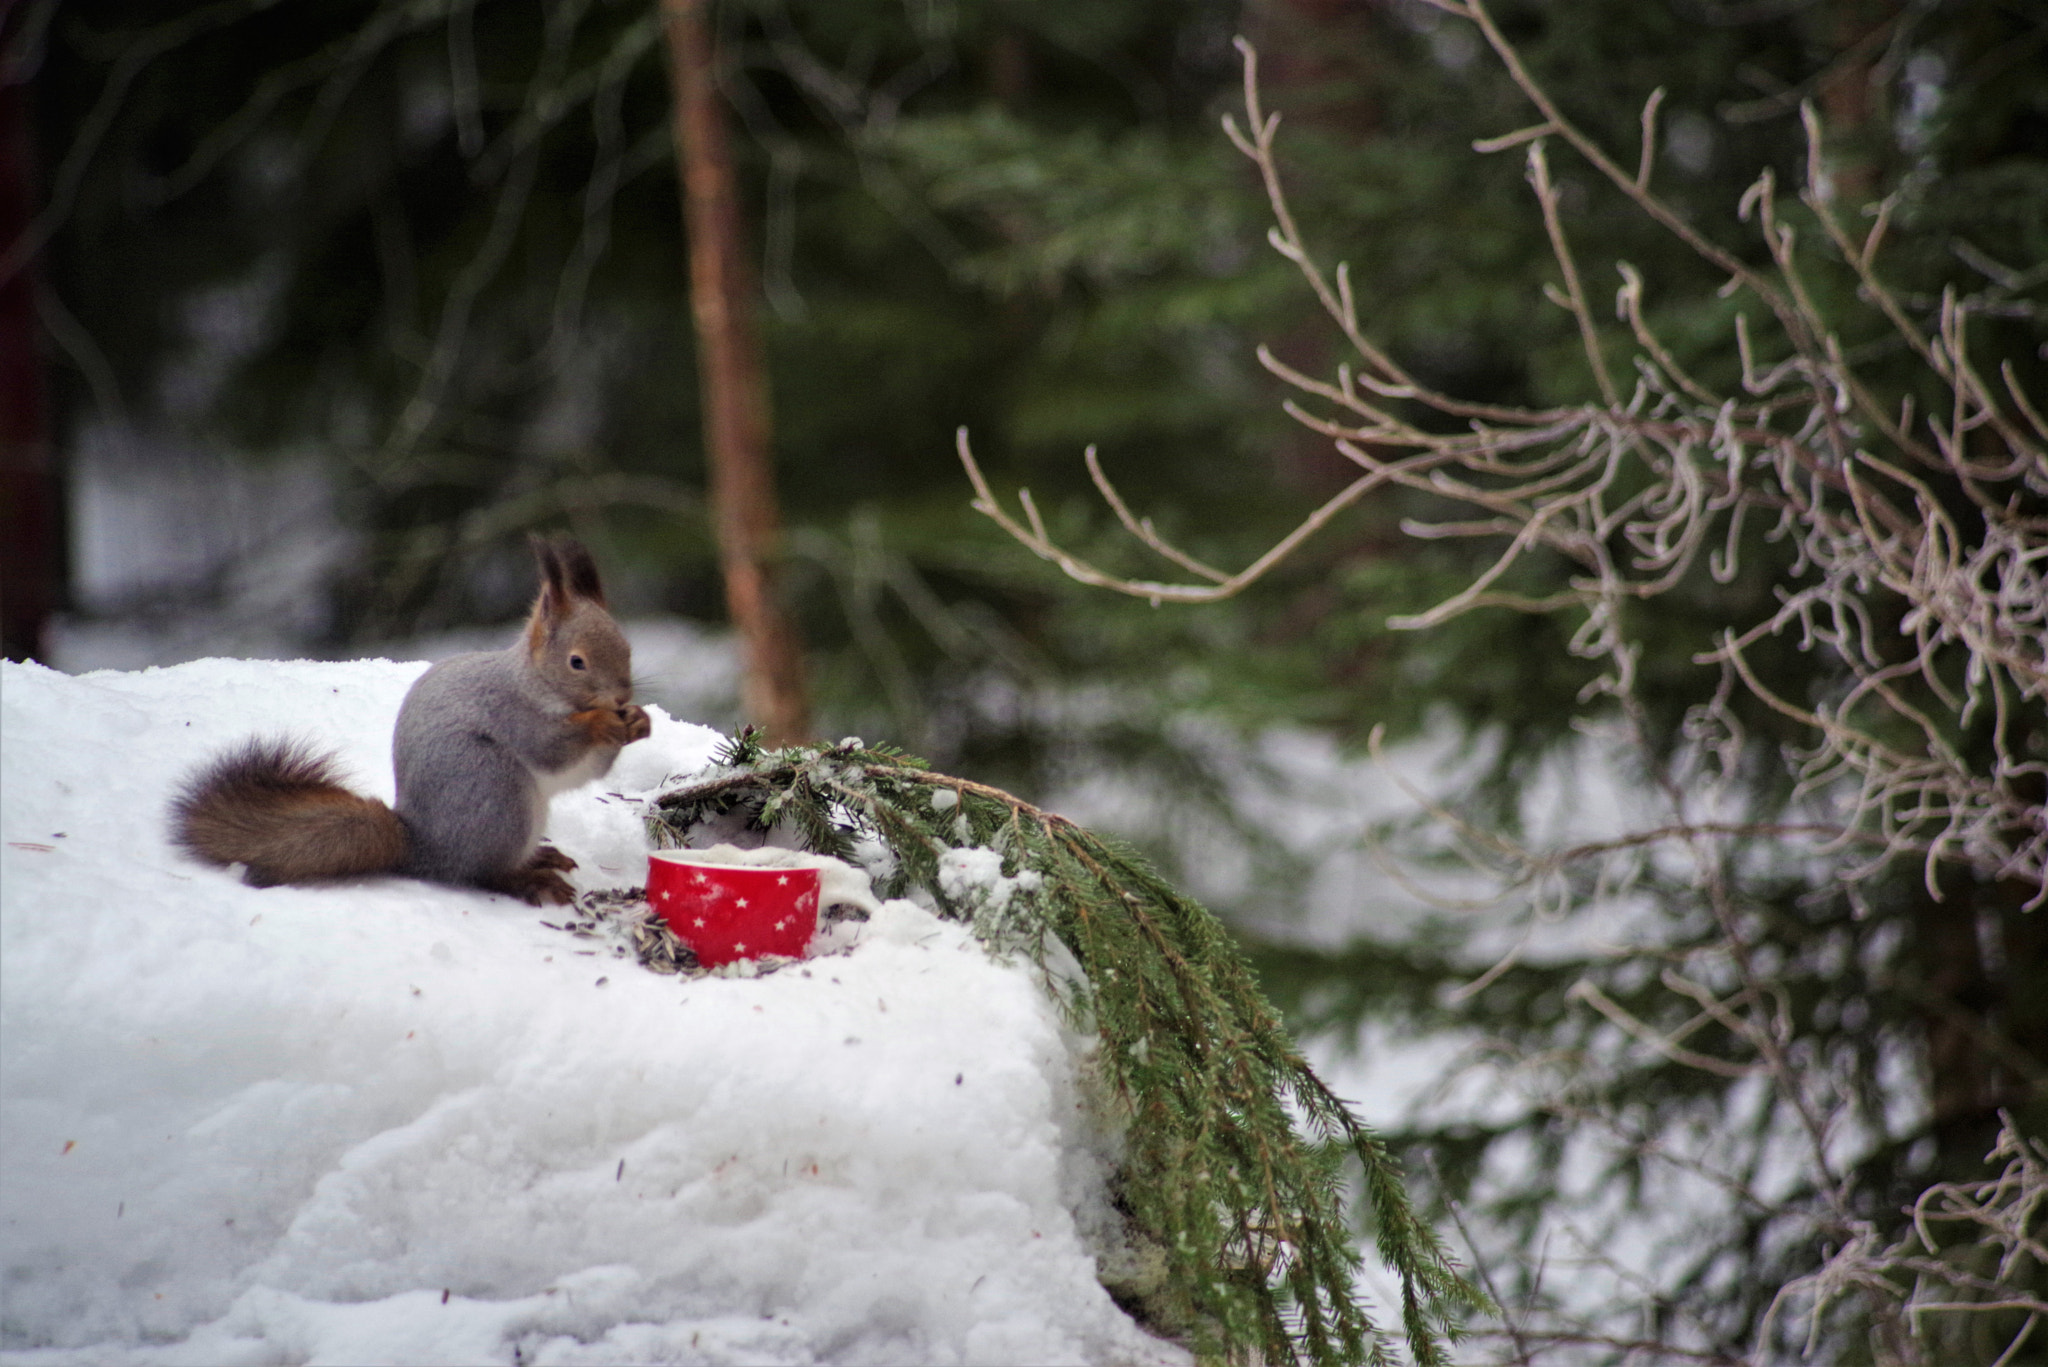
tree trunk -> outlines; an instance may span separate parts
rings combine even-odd
[[[772,464],[770,407],[754,312],[754,280],[744,252],[741,218],[706,12],[709,0],[661,0],[675,104],[675,139],[681,164],[711,499],[729,613],[741,639],[743,654],[742,708],[749,720],[764,727],[770,744],[786,744],[809,737],[809,716],[802,647],[775,593],[780,520]]]
[[[60,489],[49,439],[48,407],[30,278],[36,259],[32,256],[0,282],[0,639],[6,659],[41,658],[49,616],[61,598],[63,553]],[[0,252],[27,235],[34,215],[27,97],[22,84],[0,85]]]

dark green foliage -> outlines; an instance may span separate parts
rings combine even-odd
[[[1571,614],[1472,613],[1422,635],[1385,627],[1461,588],[1496,547],[1408,539],[1401,522],[1444,512],[1420,492],[1352,509],[1271,580],[1232,603],[1188,610],[1080,594],[971,516],[949,441],[964,422],[998,484],[1030,483],[1061,542],[1120,572],[1156,572],[1101,512],[1075,454],[1091,441],[1138,511],[1212,564],[1242,565],[1353,470],[1279,416],[1255,343],[1314,373],[1340,360],[1286,264],[1266,249],[1257,187],[1212,122],[1232,92],[1231,32],[1259,42],[1303,231],[1324,260],[1348,259],[1369,330],[1425,381],[1486,403],[1580,403],[1592,391],[1570,318],[1539,293],[1557,274],[1517,156],[1470,149],[1537,117],[1463,22],[1416,2],[1242,7],[1223,0],[720,5],[761,260],[794,582],[834,732],[894,735],[955,771],[1035,794],[1075,771],[1145,771],[1187,808],[1220,806],[1234,776],[1173,734],[1167,712],[1411,737],[1433,723],[1482,745],[1489,761],[1456,811],[1514,833],[1544,764],[1613,712],[1580,692],[1598,669],[1570,653]],[[492,567],[523,527],[573,519],[605,553],[631,606],[720,614],[697,488],[702,463],[664,87],[643,4],[22,1],[0,23],[40,14],[33,92],[54,216],[43,287],[69,430],[118,415],[186,441],[256,454],[310,442],[332,459],[366,553],[333,590],[356,637],[513,611],[526,579]],[[1972,342],[2043,404],[2048,245],[2048,28],[2039,3],[1501,2],[1497,18],[1569,115],[1630,163],[1643,99],[1666,89],[1652,181],[1708,239],[1754,267],[1764,252],[1734,206],[1759,168],[1801,183],[1798,101],[1811,98],[1863,167],[1842,216],[1859,234],[1861,199],[1899,193],[1881,269],[1922,326],[1950,288],[1978,309]],[[1442,1030],[1557,1068],[1548,1098],[1480,1122],[1421,1113],[1389,1136],[1411,1172],[1458,1196],[1511,1306],[1541,1301],[1545,1217],[1612,1194],[1594,1234],[1645,1229],[1662,1211],[1649,1142],[1708,1135],[1739,1179],[1784,1150],[1789,1099],[1659,1057],[1568,992],[1583,978],[1659,1035],[1697,1014],[1656,972],[1710,959],[1716,938],[1697,867],[1645,881],[1633,955],[1577,938],[1454,999],[1498,954],[1455,919],[1413,938],[1385,927],[1341,949],[1272,943],[1257,954],[1266,990],[1302,1028],[1344,1043],[1367,1023],[1415,1040]],[[1929,1182],[1974,1174],[2005,1104],[2032,1135],[2048,1132],[2048,921],[2018,909],[2033,890],[1951,874],[1938,901],[1907,866],[1849,895],[1840,858],[1746,841],[1720,853],[1738,926],[1783,982],[1791,1027],[1863,1129],[1853,1214],[1890,1231]],[[1659,1249],[1675,1273],[1654,1295],[1622,1292],[1606,1313],[1741,1358],[1760,1306],[1840,1245],[1803,1180],[1772,1210],[1703,1201]],[[1620,259],[1642,271],[1648,321],[1708,386],[1739,387],[1724,278],[1561,153],[1562,209],[1611,358],[1631,350],[1606,304]],[[1646,748],[1624,777],[1651,780],[1685,753],[1688,720],[1721,682],[1696,645],[1767,604],[1793,552],[1753,520],[1737,583],[1693,579],[1631,614]],[[1817,299],[1872,384],[1893,396],[1934,393],[1790,198]],[[1796,727],[1739,695],[1741,798],[1757,814],[1784,813]],[[1802,706],[1840,695],[1842,676],[1788,632],[1753,655],[1762,679]],[[405,426],[465,277],[482,282],[428,424]],[[1225,913],[1283,925],[1298,897],[1271,877]],[[1596,902],[1605,865],[1588,861],[1539,899],[1550,910]],[[1563,558],[1525,560],[1512,589],[1540,597],[1573,572]],[[1827,1350],[1848,1363],[1875,1353],[1845,1310]],[[1562,1163],[1591,1134],[1615,1139],[1573,1188]],[[1372,926],[1392,895],[1365,890],[1355,917]],[[253,329],[207,331],[239,299]],[[1715,1058],[1732,1042],[1706,1027],[1687,1042]],[[1874,636],[1894,649],[1898,613],[1878,611]],[[1223,823],[1258,846],[1260,811]],[[1982,717],[1952,737],[1980,757]],[[502,208],[513,239],[487,253]],[[1943,1361],[1994,1360],[1958,1342]]]
[[[1725,942],[1692,886],[1650,878],[1636,887],[1663,915],[1637,924],[1638,953],[1539,955],[1499,967],[1476,993],[1448,996],[1490,967],[1472,957],[1467,932],[1442,921],[1411,936],[1356,940],[1335,952],[1254,940],[1247,952],[1273,1000],[1297,1029],[1328,1039],[1469,1040],[1460,1071],[1524,1077],[1514,1107],[1448,1119],[1424,1112],[1383,1132],[1392,1153],[1432,1176],[1434,1201],[1457,1203],[1489,1224],[1472,1232],[1496,1293],[1520,1323],[1568,1322],[1585,1307],[1515,1251],[1540,1246],[1565,1209],[1594,1250],[1612,1240],[1652,1251],[1626,1265],[1646,1275],[1627,1315],[1652,1319],[1665,1343],[1703,1347],[1746,1362],[1773,1298],[1841,1243],[1845,1215],[1891,1237],[1911,1234],[1901,1215],[1930,1185],[1978,1179],[2000,1121],[1975,1103],[1987,1095],[2004,1107],[2022,1136],[2048,1133],[2048,1096],[2038,1059],[2047,1039],[2031,978],[2044,932],[2012,893],[1951,880],[1945,905],[1904,890],[1875,894],[1860,904],[1754,868],[1771,857],[1748,841],[1731,862],[1753,868],[1741,883],[1741,926],[1751,955],[1768,969],[1778,1023],[1795,1054],[1803,1098],[1750,1067],[1750,1043],[1699,1015],[1697,1001],[1669,989],[1667,975],[1731,987]],[[1828,1106],[1853,1204],[1836,1211],[1811,1163],[1787,1163],[1801,1142],[1793,1109],[1803,1099]],[[2020,1323],[1928,1317],[1930,1362],[1991,1362],[2010,1342]],[[1968,985],[1957,983],[1951,917],[1992,928],[2013,957],[1977,967]],[[1933,1102],[1902,1115],[1902,1072],[1933,1035],[1950,1076],[1932,1080]],[[1644,1026],[1643,1035],[1681,1039],[1688,1057],[1671,1057],[1623,1034],[1586,1004],[1589,986]],[[1846,1349],[1868,1333],[1873,1305],[1852,1298],[1834,1308],[1828,1339],[1849,1363],[1866,1360]],[[2042,1296],[2046,1269],[2023,1258],[1995,1278],[2011,1296]],[[1969,1226],[1946,1233],[1956,1258],[1982,1260],[1994,1252]],[[1570,893],[1579,906],[1597,905],[1595,872],[1581,870]],[[1794,1352],[1806,1330],[1781,1315],[1775,1348]],[[1965,990],[1989,1027],[1971,1024],[1952,1003]],[[1675,1164],[1702,1177],[1697,1186],[1674,1174]]]
[[[5,36],[34,80],[32,92],[52,197],[42,258],[66,431],[124,422],[159,440],[263,455],[314,448],[330,462],[366,552],[332,584],[336,644],[509,613],[517,606],[502,564],[524,528],[570,520],[636,573],[618,573],[626,602],[715,612],[719,596],[700,504],[699,413],[660,31],[651,5],[610,0],[207,5],[81,0],[13,7]],[[1029,110],[1011,161],[1026,163],[1047,122],[1139,132],[1134,148],[1184,144],[1224,63],[1200,56],[1191,34],[1223,53],[1230,11],[1191,1],[1170,6],[1069,6],[1025,12],[979,3],[913,23],[893,4],[719,6],[747,205],[757,230],[785,507],[793,524],[836,534],[859,502],[885,511],[891,545],[942,577],[959,518],[947,438],[960,422],[1008,427],[1042,460],[1113,408],[1152,447],[1208,442],[1241,418],[1205,386],[1177,379],[1178,353],[1127,300],[1114,329],[1093,327],[1104,301],[1032,299],[995,311],[973,270],[969,211],[925,190],[909,163],[914,147],[942,150],[1004,101]],[[1015,621],[1040,606],[981,549],[972,582],[941,581],[941,602],[986,604]],[[842,654],[854,633],[828,606],[810,624],[821,651]],[[935,644],[912,623],[888,629],[923,672]],[[1147,232],[1145,205],[1120,209],[1126,237]],[[1107,208],[1101,192],[1072,211]]]
[[[1624,254],[1657,282],[1647,330],[1677,339],[1686,365],[1742,408],[1726,274],[1743,275],[1742,307],[1768,300],[1783,333],[1761,349],[1766,362],[1797,355],[1815,376],[1853,373],[1860,406],[1850,419],[1823,385],[1785,395],[1755,423],[1820,431],[1797,474],[1742,494],[1786,522],[1728,535],[1744,575],[1721,584],[1701,566],[1614,618],[1627,683],[1580,692],[1603,649],[1565,639],[1595,603],[1588,582],[1616,588],[1651,560],[1619,514],[1599,519],[1620,574],[1585,545],[1521,564],[1495,588],[1561,605],[1540,619],[1479,612],[1398,653],[1417,694],[1500,741],[1480,791],[1460,794],[1440,823],[1551,947],[1525,957],[1461,931],[1375,940],[1348,951],[1275,946],[1264,962],[1281,998],[1308,1026],[1354,1041],[1367,1021],[1469,1036],[1480,1075],[1520,1085],[1448,1111],[1425,1106],[1404,1138],[1471,1212],[1481,1267],[1498,1276],[1514,1360],[1551,1348],[1733,1360],[1801,1349],[1809,1330],[1843,1360],[2018,1361],[2045,1269],[1991,1235],[1943,1254],[1977,1279],[1871,1251],[1900,1233],[1909,1204],[1975,1178],[1996,1134],[2048,1127],[2048,1040],[2032,986],[2043,969],[2037,844],[2043,813],[2039,579],[2042,429],[2019,412],[2041,388],[2047,274],[1987,257],[1977,234],[2025,250],[2047,218],[2029,126],[2048,90],[1961,89],[1940,74],[2040,45],[2041,18],[1983,6],[1911,13],[1838,5],[1779,38],[1887,37],[1908,93],[1940,116],[1889,124],[1856,103],[1884,80],[1870,45],[1836,53],[1811,79],[1831,115],[1809,206],[1766,181],[1749,203],[1807,244],[1781,276],[1727,208],[1703,207],[1650,147],[1644,165],[1706,246],[1697,252],[1584,161],[1559,170],[1559,212],[1584,272]],[[1668,15],[1502,7],[1501,22],[1569,113],[1613,149],[1629,149],[1633,130],[1586,94],[1643,65],[1680,102],[1698,98],[1688,67],[1787,54],[1670,24]],[[1550,509],[1569,507],[1569,479],[1474,460],[1444,484],[1380,502],[1421,521],[1470,518],[1499,534],[1462,557],[1377,546],[1338,576],[1346,546],[1309,568],[1309,594],[1331,608],[1353,582],[1413,589],[1424,571],[1462,589],[1516,528],[1540,526],[1502,490],[1527,477]],[[1444,366],[1460,398],[1609,413],[1622,434],[1651,400],[1600,399],[1563,314],[1539,310],[1518,337],[1507,312],[1450,312],[1477,345],[1519,358],[1520,375]],[[1596,754],[1595,790],[1619,790],[1623,839],[1609,849],[1513,851],[1511,838],[1530,811],[1534,756],[1560,749],[1577,726],[1626,741]],[[1925,633],[1928,570],[1824,578],[1842,565],[1810,535],[1842,510],[1840,546],[1951,540],[1974,558],[1967,585],[2013,610],[1981,656],[1966,632]],[[1959,796],[1997,775],[1996,838],[1930,847],[1948,799],[1885,789],[1908,760],[1819,772],[1818,709],[1941,774]],[[1412,366],[1397,298],[1456,304],[1447,280],[1410,291],[1428,256],[1392,271],[1354,241],[1320,250],[1335,200],[1294,158],[1319,259],[1349,255],[1367,331]],[[1558,267],[1523,249],[1487,263],[1488,246],[1520,235],[1485,223],[1454,275],[1478,279],[1488,308],[1527,299]],[[2008,383],[1963,397],[1907,338],[1941,332],[1944,293],[1973,311],[1970,352]],[[1746,650],[1742,686],[1708,652],[1818,581],[1831,598],[1803,632],[1781,624]],[[1401,187],[1431,227],[1459,220],[1432,192],[1486,206],[1512,170],[1478,161],[1464,180],[1413,178]],[[1445,118],[1451,137],[1499,133],[1537,118],[1496,72],[1464,83],[1479,113]],[[1845,207],[1892,188],[1890,239],[1876,269],[1823,232]],[[1611,1289],[1546,1285],[1543,1249],[1561,1233]],[[1797,138],[1763,138],[1735,175],[1780,167],[1779,187],[1804,183]],[[2025,208],[1932,193],[1987,172]],[[1656,459],[1612,467],[1616,502],[1661,481]],[[1601,311],[1585,323],[1611,366],[1636,350]],[[1973,702],[1994,652],[2019,652],[1996,704]],[[1539,931],[1606,916],[1627,926],[1623,948],[1587,929]],[[1355,441],[1411,449],[1365,409]],[[1942,428],[1952,406],[1991,429],[1966,439]],[[1889,428],[1908,395],[1938,420]],[[1342,228],[1380,215],[1389,207],[1365,193]],[[1717,799],[1749,821],[1705,821]],[[1664,362],[1637,361],[1652,397]]]
[[[855,743],[764,751],[746,731],[730,743],[712,777],[659,798],[652,820],[657,836],[678,843],[703,819],[743,812],[758,829],[786,822],[812,850],[878,864],[858,843],[880,841],[883,896],[924,895],[942,914],[968,922],[997,953],[1022,953],[1041,969],[1071,1019],[1100,1033],[1099,1071],[1124,1131],[1120,1187],[1131,1218],[1166,1257],[1165,1286],[1149,1309],[1156,1323],[1188,1338],[1200,1354],[1320,1363],[1389,1362],[1387,1346],[1353,1290],[1358,1258],[1344,1218],[1339,1161],[1358,1164],[1379,1256],[1402,1282],[1402,1330],[1416,1364],[1444,1363],[1443,1344],[1481,1299],[1454,1271],[1430,1227],[1415,1216],[1386,1148],[1315,1076],[1258,990],[1231,936],[1209,912],[1161,878],[1137,852],[994,788],[942,774],[898,750]],[[1010,884],[997,896],[945,876],[944,856],[956,849],[996,850]]]

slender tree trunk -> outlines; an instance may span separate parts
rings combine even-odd
[[[63,594],[61,494],[49,439],[48,407],[30,278],[33,256],[0,283],[0,639],[6,659],[40,658],[49,616]],[[33,216],[28,100],[21,84],[0,85],[0,252],[27,232]]]
[[[674,94],[676,143],[681,164],[712,505],[729,612],[743,644],[742,706],[748,719],[764,727],[771,744],[808,738],[809,720],[802,648],[775,592],[779,515],[773,471],[768,391],[754,315],[754,279],[745,255],[740,211],[722,107],[716,88],[716,57],[707,21],[708,0],[661,0]]]

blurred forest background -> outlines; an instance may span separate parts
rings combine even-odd
[[[1578,317],[1544,299],[1559,267],[1519,149],[1482,156],[1471,145],[1540,120],[1471,18],[1416,0],[729,0],[709,8],[757,282],[783,522],[781,591],[806,646],[818,732],[862,734],[1122,831],[1238,925],[1271,993],[1336,1077],[1395,1109],[1367,1109],[1503,1307],[1462,1351],[1473,1360],[1749,1362],[1812,1351],[1829,1362],[2048,1362],[2048,981],[2038,867],[1945,849],[1877,820],[1898,858],[1794,835],[1829,795],[1800,777],[1800,728],[1729,689],[1698,647],[1807,571],[1760,519],[1749,570],[1725,584],[1702,568],[1636,618],[1630,744],[1603,740],[1620,704],[1580,639],[1583,611],[1474,611],[1422,632],[1389,628],[1468,586],[1500,545],[1405,532],[1443,507],[1419,488],[1359,501],[1248,591],[1216,604],[1162,605],[1074,585],[973,510],[953,438],[962,426],[998,489],[1029,485],[1054,539],[1121,573],[1157,572],[1093,490],[1079,452],[1092,443],[1132,508],[1211,565],[1245,565],[1358,473],[1326,437],[1290,419],[1257,347],[1309,374],[1352,360],[1293,264],[1269,248],[1266,191],[1217,122],[1243,99],[1236,34],[1256,44],[1295,216],[1319,256],[1344,260],[1365,330],[1426,387],[1476,403],[1539,409],[1598,400]],[[711,517],[663,25],[654,0],[18,0],[6,8],[0,239],[7,418],[9,655],[136,664],[228,652],[346,655],[512,621],[531,592],[524,533],[567,526],[593,546],[624,618],[689,622],[678,659],[730,655]],[[1760,170],[1824,256],[1796,192],[1809,178],[1802,102],[1826,125],[1831,194],[1849,219],[1890,196],[1882,268],[1910,325],[1933,337],[1962,300],[1979,371],[2048,396],[2048,6],[2028,0],[1502,0],[1491,20],[1576,123],[1633,166],[1650,93],[1663,90],[1644,165],[1662,198],[1720,250],[1766,268],[1771,255],[1737,209]],[[1605,328],[1620,259],[1646,280],[1643,310],[1678,360],[1717,384],[1745,374],[1722,270],[1559,151],[1553,199]],[[2048,695],[2023,668],[2000,721],[1914,695],[1961,764],[1994,768],[2038,824],[2048,763]],[[1702,774],[1702,716],[1717,706],[1745,723],[1716,761],[1725,805],[1705,863],[1659,861],[1654,802]],[[1887,393],[1922,393],[1927,375],[1843,269],[1813,285],[1848,358]],[[1846,676],[1795,629],[1757,647],[1776,695],[1818,705]],[[1997,498],[2047,545],[2048,435],[2021,426]],[[733,690],[692,693],[655,673],[648,695],[730,726]],[[1376,727],[1436,810],[1425,813],[1361,757]],[[1515,569],[1535,597],[1570,580],[1568,564],[1536,556]],[[1869,629],[1896,636],[1911,614],[1877,587]]]

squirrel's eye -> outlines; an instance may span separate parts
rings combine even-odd
[[[570,667],[575,670],[583,670],[587,668],[585,658],[579,654],[570,654],[568,661]]]

